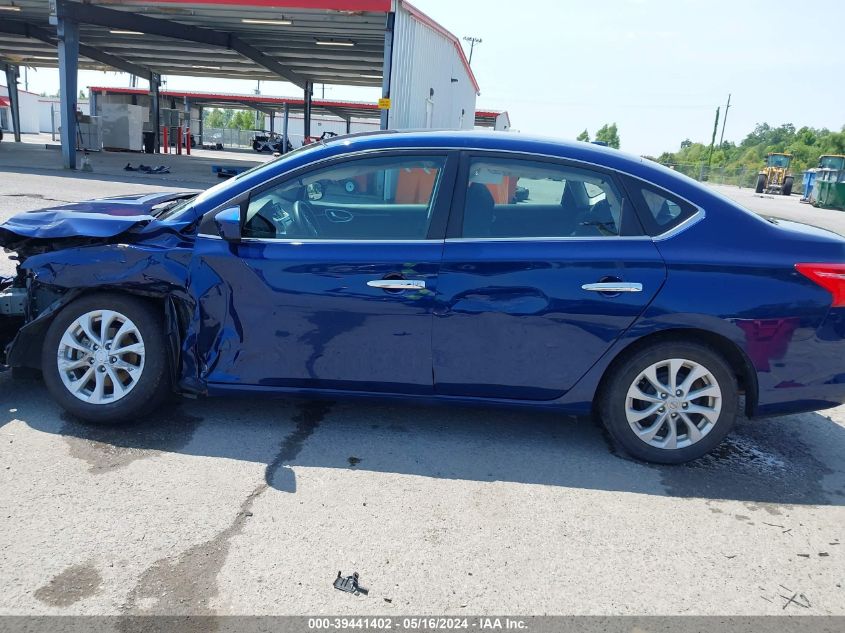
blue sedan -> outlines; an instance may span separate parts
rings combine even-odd
[[[708,453],[726,437],[742,407],[749,417],[815,410],[845,403],[845,239],[805,225],[762,219],[689,179],[646,160],[586,143],[567,143],[506,134],[412,132],[341,137],[298,150],[205,191],[113,198],[21,214],[0,225],[0,244],[18,254],[17,277],[0,281],[0,343],[6,365],[41,370],[50,393],[69,413],[93,422],[114,423],[148,414],[170,395],[380,397],[547,407],[578,415],[597,414],[620,445],[637,458],[664,463],[679,463]]]

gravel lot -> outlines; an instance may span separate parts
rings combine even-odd
[[[307,401],[184,401],[142,424],[117,430],[86,427],[63,414],[51,401],[40,381],[16,381],[5,371],[0,382],[0,614],[483,614],[845,614],[845,408],[768,420],[743,421],[718,453],[683,467],[659,467],[636,463],[617,455],[594,423],[543,412]],[[151,182],[0,171],[0,217],[60,201],[164,188]],[[752,192],[722,189],[762,212],[806,217],[841,230],[845,214],[815,210],[790,199],[756,198]],[[332,588],[337,572],[358,572],[370,595],[357,597]]]

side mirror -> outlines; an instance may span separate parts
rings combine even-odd
[[[215,215],[214,220],[219,236],[227,241],[239,241],[241,238],[240,213],[240,207],[236,206],[224,209]]]

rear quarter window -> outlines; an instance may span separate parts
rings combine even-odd
[[[644,184],[635,180],[631,185],[643,225],[649,235],[656,236],[666,232],[678,225],[696,213],[697,207],[661,189]]]

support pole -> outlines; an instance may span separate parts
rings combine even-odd
[[[288,145],[289,123],[289,104],[285,102],[283,110],[283,126],[282,131],[283,139],[282,152],[283,154],[287,152]]]
[[[89,116],[97,116],[98,106],[98,93],[93,90],[89,90]]]
[[[304,136],[306,137],[305,142],[311,135],[311,120],[312,100],[313,86],[312,82],[308,81],[307,80],[304,91]]]
[[[76,169],[77,122],[76,113],[79,46],[79,27],[77,23],[64,17],[59,17],[57,25],[59,69],[60,73],[61,121],[61,143],[63,166],[67,169]]]
[[[392,65],[393,43],[393,38],[395,19],[395,13],[388,13],[385,30],[384,43],[384,54],[382,80],[382,98],[390,98],[390,92]],[[390,109],[381,110],[380,121],[380,126],[383,131],[389,129],[390,120],[389,117]]]
[[[189,98],[185,97],[184,100],[184,113],[185,141],[185,145],[186,155],[190,155],[191,144],[190,143],[191,115],[191,110]]]
[[[161,153],[161,132],[159,98],[160,78],[159,74],[151,73],[150,82],[151,126],[154,133],[154,153]]]
[[[275,130],[275,124],[274,117],[275,119],[275,114],[273,110],[270,110],[269,115],[269,130],[271,135],[274,134]]]
[[[199,144],[200,148],[203,148],[204,142],[203,134],[204,130],[204,110],[202,106],[198,106],[198,115],[199,119],[198,124],[198,134]]]
[[[6,66],[6,78],[8,89],[14,138],[15,142],[21,142],[20,125],[19,99],[18,88],[18,67],[10,64]]]

